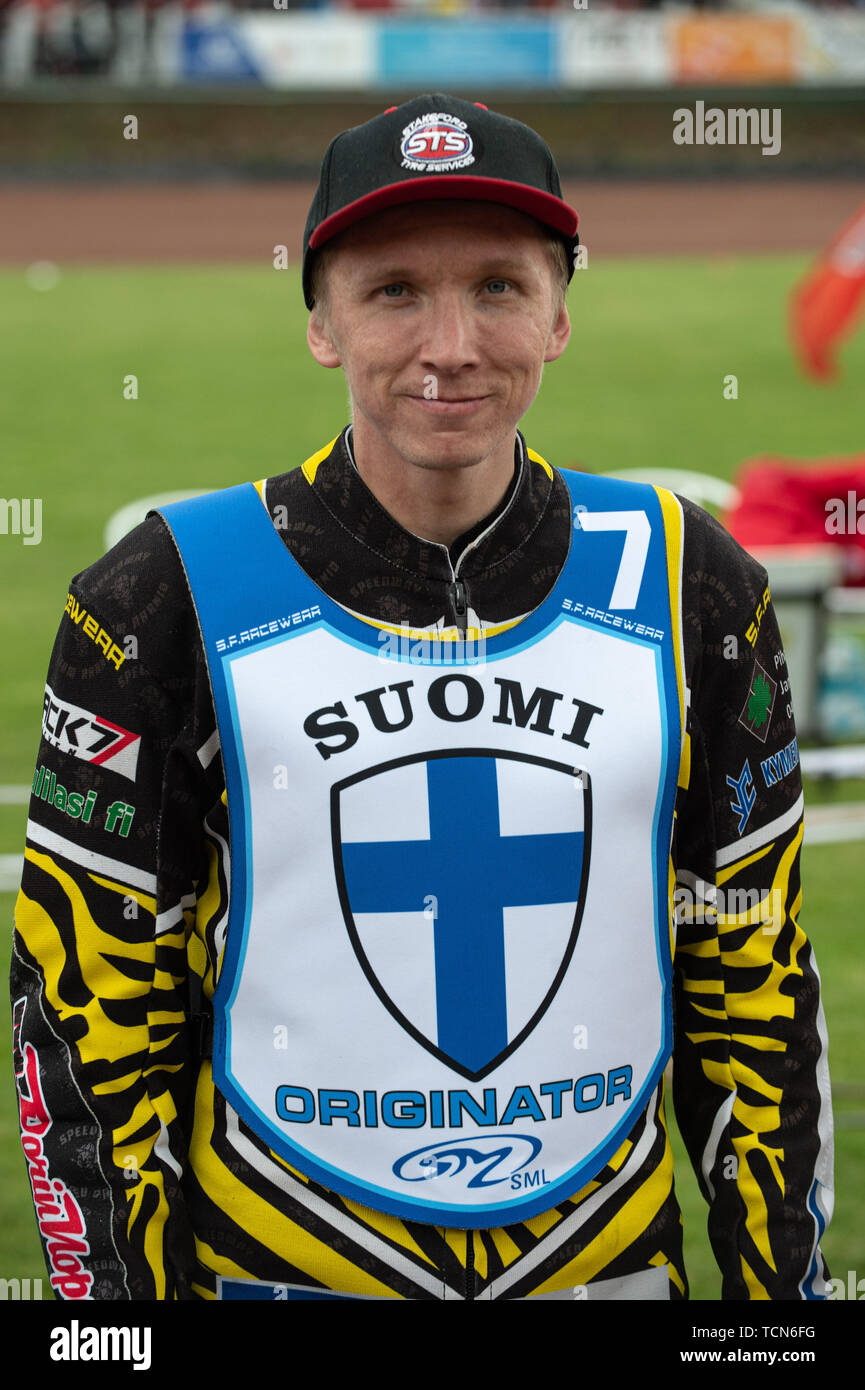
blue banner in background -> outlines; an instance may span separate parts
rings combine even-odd
[[[447,91],[458,83],[482,83],[485,89],[499,83],[537,87],[553,85],[556,77],[554,24],[545,19],[509,19],[499,15],[485,20],[448,18],[440,20],[384,19],[379,23],[377,76],[381,82],[414,85],[421,91],[443,85]]]
[[[182,35],[180,75],[183,80],[201,80],[209,82],[260,82],[263,76],[244,42],[242,26],[230,17],[223,22],[210,22],[186,19]]]

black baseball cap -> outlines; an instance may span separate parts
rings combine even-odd
[[[557,234],[565,245],[570,279],[574,269],[574,254],[578,244],[576,212],[563,200],[559,175],[551,151],[535,131],[517,120],[489,110],[485,105],[436,92],[416,97],[338,135],[328,147],[323,159],[319,184],[307,218],[303,244],[302,281],[306,306],[313,308],[310,268],[316,251],[349,226],[385,208],[414,201],[434,199],[472,199],[507,205],[531,216]]]

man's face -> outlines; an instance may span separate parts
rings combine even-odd
[[[310,316],[308,339],[314,358],[325,367],[343,367],[353,402],[356,441],[410,465],[441,470],[470,466],[512,446],[516,427],[538,392],[544,362],[560,357],[570,336],[569,316],[560,301],[544,230],[529,216],[496,204],[444,200],[398,206],[370,217],[333,240],[327,266],[325,303],[317,303]]]

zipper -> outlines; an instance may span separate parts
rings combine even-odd
[[[464,640],[467,636],[467,616],[470,597],[466,582],[458,577],[461,565],[468,555],[492,532],[502,519],[504,513],[499,513],[485,529],[472,541],[464,549],[457,558],[456,565],[451,561],[449,547],[441,545],[448,559],[452,577],[447,590],[448,596],[454,615],[456,628],[459,636]],[[519,487],[525,463],[524,453],[520,444],[519,474],[515,492]]]
[[[460,637],[466,639],[467,633],[468,591],[465,582],[455,576],[448,587],[448,594],[453,611],[457,630]]]
[[[467,555],[481,543],[495,528],[509,509],[510,503],[505,511],[498,514],[484,531],[468,544],[458,557],[455,566],[451,559],[449,547],[439,542],[426,541],[428,545],[436,545],[445,552],[451,572],[451,580],[447,587],[447,596],[454,615],[454,625],[461,639],[467,639],[468,613],[470,595],[466,582],[458,577],[458,572]],[[519,463],[517,484],[513,496],[519,489],[526,464],[526,456],[522,441],[518,435],[519,453]],[[353,453],[352,442],[353,425],[349,425],[346,435],[346,447],[353,468],[358,472]]]

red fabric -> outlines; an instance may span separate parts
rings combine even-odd
[[[314,249],[361,219],[389,207],[413,201],[455,198],[503,203],[525,212],[570,237],[575,235],[579,219],[575,211],[560,198],[535,187],[494,178],[463,174],[439,174],[433,179],[426,177],[404,179],[377,189],[338,209],[320,223],[310,237],[310,249]]]
[[[846,224],[802,282],[794,289],[790,307],[790,325],[794,348],[802,367],[807,374],[821,381],[827,381],[839,376],[834,354],[840,341],[854,329],[865,292],[865,203]]]
[[[845,583],[865,585],[865,454],[820,460],[809,465],[779,457],[763,456],[745,463],[735,481],[741,499],[723,520],[732,534],[748,551],[774,545],[837,544],[845,551]]]

